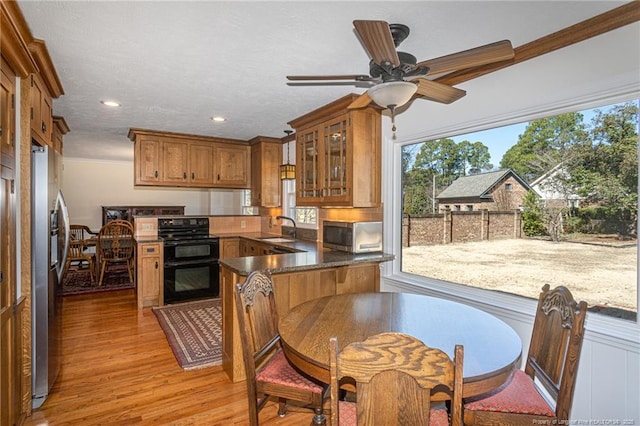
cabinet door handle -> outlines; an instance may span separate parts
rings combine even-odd
[[[195,179],[195,174],[193,171],[191,174],[191,178],[192,180]]]
[[[220,174],[217,175],[217,179],[219,182],[220,178]]]
[[[157,178],[158,178],[158,173],[157,169],[154,173],[154,177]]]
[[[42,130],[42,132],[46,132],[46,125],[44,121],[43,121],[41,126]]]
[[[186,179],[187,177],[187,173],[185,172],[183,172],[183,179]]]
[[[158,269],[159,268],[159,264],[156,260],[155,265],[155,269]]]

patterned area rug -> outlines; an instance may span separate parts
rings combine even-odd
[[[135,284],[130,281],[126,267],[122,267],[118,266],[110,267],[105,275],[102,286],[98,286],[97,279],[93,282],[91,282],[89,270],[86,266],[82,269],[75,267],[71,267],[64,278],[61,290],[62,296],[119,290],[130,289],[135,289]]]
[[[167,338],[169,344],[180,366],[185,370],[189,370],[221,365],[222,361],[222,339],[221,322],[222,312],[220,299],[217,298],[152,308]]]

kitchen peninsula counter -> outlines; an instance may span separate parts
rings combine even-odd
[[[241,257],[219,260],[221,265],[239,275],[246,276],[255,270],[268,271],[272,274],[278,274],[299,271],[304,271],[334,267],[347,266],[362,263],[383,262],[393,260],[394,255],[383,253],[370,253],[356,254],[326,249],[319,243],[297,240],[289,243],[277,243],[278,246],[299,251],[294,253],[287,253],[268,255]],[[261,242],[265,239],[256,239]],[[246,236],[242,238],[252,238]]]
[[[268,271],[272,277],[277,309],[280,316],[285,315],[291,308],[309,300],[335,294],[379,291],[380,277],[380,263],[393,260],[394,255],[383,253],[356,254],[324,249],[321,243],[295,240],[290,242],[279,242],[275,245],[298,251],[294,253],[274,254],[258,256],[238,257],[220,259],[221,273],[220,289],[223,308],[222,328],[223,342],[222,360],[224,369],[233,382],[245,380],[245,376],[241,343],[234,296],[234,288],[236,284],[244,282],[249,274],[254,271]],[[243,235],[241,237],[265,241],[263,235]]]

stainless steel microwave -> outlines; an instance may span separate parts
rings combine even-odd
[[[324,221],[323,226],[323,247],[354,253],[359,253],[382,252],[382,222],[357,222],[335,221]]]

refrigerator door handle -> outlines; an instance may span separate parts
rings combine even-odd
[[[64,266],[68,255],[70,236],[70,227],[68,211],[67,205],[64,199],[62,192],[59,190],[57,194],[56,203],[56,210],[59,210],[61,213],[62,224],[64,228],[64,247],[62,253],[62,258],[60,262],[56,265],[56,270],[58,277],[58,282],[62,284],[62,275],[64,270]]]

